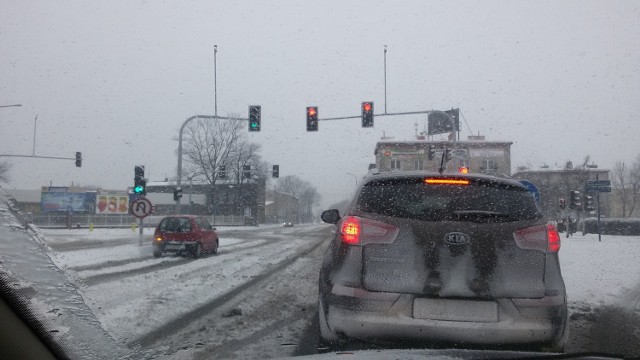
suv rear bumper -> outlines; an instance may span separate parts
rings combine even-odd
[[[368,340],[420,340],[439,341],[475,344],[526,344],[549,343],[561,341],[566,324],[566,304],[564,295],[549,296],[538,299],[499,299],[489,302],[482,302],[497,304],[496,320],[463,321],[459,320],[439,320],[414,317],[414,304],[415,296],[406,294],[376,293],[358,289],[358,296],[373,295],[372,300],[332,294],[328,294],[327,312],[326,317],[328,328],[337,335]]]

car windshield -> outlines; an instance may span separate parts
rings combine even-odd
[[[161,221],[158,227],[159,230],[165,232],[180,232],[189,231],[191,228],[191,221],[186,218],[166,218]]]
[[[527,189],[514,186],[500,186],[483,184],[463,185],[426,185],[422,178],[405,178],[375,181],[365,184],[357,200],[357,210],[361,211],[389,216],[430,221],[440,221],[444,220],[496,222],[525,220],[538,218],[542,216],[533,196]]]
[[[640,0],[333,0],[311,1],[289,0],[93,0],[0,0],[0,314],[17,313],[14,323],[0,315],[0,359],[41,358],[39,341],[60,359],[255,359],[337,355],[378,358],[447,357],[492,358],[591,353],[640,358]]]

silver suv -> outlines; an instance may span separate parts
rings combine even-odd
[[[324,211],[322,220],[336,226],[331,243],[325,254],[319,280],[319,322],[321,339],[327,344],[335,344],[347,338],[375,341],[382,340],[412,340],[494,345],[517,344],[535,345],[551,351],[562,351],[564,344],[567,319],[566,291],[559,264],[560,239],[556,229],[543,215],[532,193],[516,181],[480,175],[421,173],[370,175],[363,181],[346,213],[342,215],[335,209]]]

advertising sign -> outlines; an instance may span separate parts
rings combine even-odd
[[[92,212],[95,201],[95,193],[87,192],[81,192],[77,193],[71,192],[53,191],[55,192],[41,192],[41,210],[44,212]]]
[[[98,194],[96,198],[96,202],[95,211],[96,214],[128,214],[129,210],[129,196],[125,194]]]

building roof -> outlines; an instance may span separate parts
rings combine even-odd
[[[381,140],[377,142],[376,146],[381,145],[386,145],[390,144],[397,145],[410,145],[433,144],[444,144],[442,143],[452,144],[454,141],[446,140],[387,140]],[[462,145],[511,145],[514,143],[511,141],[497,141],[475,140],[460,140],[455,143]]]
[[[597,168],[588,168],[584,169],[538,169],[520,170],[513,174],[514,177],[518,174],[527,174],[525,173],[532,174],[534,173],[537,174],[565,173],[589,172],[598,173],[607,173],[611,171],[609,169]]]

